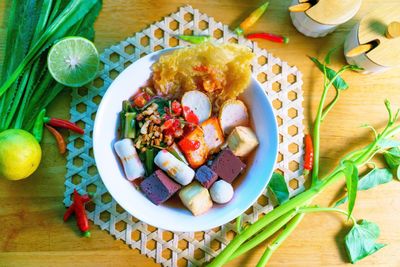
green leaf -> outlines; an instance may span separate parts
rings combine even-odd
[[[88,15],[83,18],[80,23],[80,27],[75,31],[77,32],[72,33],[72,35],[85,37],[86,38],[92,41],[94,41],[94,37],[95,33],[93,25],[99,14],[101,10],[102,6],[102,0],[99,0],[92,8],[89,12]]]
[[[281,174],[277,173],[273,173],[273,174],[270,181],[268,185],[268,188],[272,194],[276,199],[278,203],[278,204],[282,204],[289,200],[289,191],[286,182],[284,178]]]
[[[338,76],[333,83],[333,85],[336,89],[340,90],[344,90],[348,88],[348,84],[339,76]],[[333,79],[336,75],[336,72],[332,69],[328,67],[326,67],[326,73],[328,80],[329,80]],[[310,57],[310,58],[316,65],[320,70],[323,74],[324,72],[324,65],[320,62],[314,57]]]
[[[360,179],[358,183],[358,187],[357,187],[359,191],[367,190],[377,186],[383,184],[390,182],[393,180],[393,174],[388,169],[384,168],[380,169],[376,168],[369,172]],[[341,199],[335,203],[334,207],[340,206],[348,201],[348,197],[346,195],[345,197]]]
[[[338,47],[334,47],[336,48],[331,49],[327,54],[324,59],[325,64],[328,65],[332,62],[330,61],[332,54],[336,51]]]
[[[380,168],[375,168],[361,178],[358,184],[358,190],[367,190],[376,186],[390,182],[393,180],[393,174],[388,169],[384,168],[378,169]]]
[[[387,139],[381,139],[378,143],[379,146],[384,149],[387,149],[395,147],[399,147],[400,145],[400,141],[395,139],[385,138]]]
[[[349,201],[348,208],[348,217],[349,219],[351,215],[354,208],[356,198],[357,194],[358,180],[358,171],[357,167],[353,162],[349,161],[344,161],[343,164],[345,167],[344,172],[346,179],[346,183],[348,194]]]
[[[350,262],[354,264],[358,261],[376,252],[385,246],[387,246],[376,242],[380,234],[379,227],[375,224],[366,220],[362,220],[361,222],[353,226],[345,238],[345,243],[346,249]]]
[[[399,180],[400,180],[400,164],[398,167],[397,165],[396,174],[396,179]]]
[[[400,148],[398,147],[394,147],[384,153],[384,157],[386,162],[391,169],[396,169],[398,168],[396,167],[400,165]]]

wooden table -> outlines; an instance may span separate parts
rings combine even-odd
[[[62,218],[65,208],[62,203],[64,187],[65,159],[59,155],[53,139],[46,132],[43,144],[43,159],[39,170],[29,179],[16,182],[0,180],[0,266],[85,266],[156,266],[153,260],[141,255],[96,226],[92,225],[92,238],[79,238],[74,221],[63,223]],[[355,148],[367,144],[373,137],[370,130],[359,127],[365,122],[381,129],[387,118],[383,102],[388,97],[396,107],[400,105],[400,78],[398,69],[381,74],[368,76],[352,73],[343,75],[350,85],[350,89],[344,92],[336,108],[328,117],[322,128],[322,173],[326,172],[336,165],[341,155]],[[316,39],[308,38],[298,33],[292,25],[287,10],[290,1],[272,1],[266,14],[252,30],[279,33],[290,37],[290,44],[284,45],[260,41],[261,46],[287,62],[297,66],[303,73],[304,87],[305,126],[309,125],[316,112],[322,86],[322,76],[305,55],[323,57],[330,48],[341,45],[339,51],[333,58],[333,64],[336,68],[345,63],[341,50],[345,36],[358,19],[373,9],[399,1],[395,0],[380,1],[364,0],[361,8],[356,17],[325,38]],[[263,1],[256,0],[202,0],[161,0],[157,1],[141,0],[105,0],[103,9],[96,23],[96,44],[100,51],[140,30],[166,15],[176,11],[179,6],[189,4],[227,24],[236,24]],[[303,221],[300,226],[271,259],[270,266],[341,266],[348,265],[343,244],[343,238],[348,228],[343,231],[344,217],[334,214],[309,214]],[[354,216],[376,222],[381,228],[380,242],[388,244],[384,249],[358,263],[358,266],[399,266],[400,232],[399,228],[400,210],[400,182],[394,182],[366,192],[360,192]],[[67,91],[59,96],[49,109],[51,115],[68,118],[70,96]],[[261,247],[232,262],[227,266],[254,266],[265,248]],[[340,188],[338,184],[316,201],[323,205],[329,203]],[[1,59],[4,55],[5,24],[0,31]],[[5,6],[4,1],[0,1],[0,15],[3,22]]]

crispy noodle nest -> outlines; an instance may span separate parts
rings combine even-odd
[[[201,44],[175,50],[173,52],[162,55],[156,63],[152,66],[153,72],[152,81],[158,95],[170,98],[180,98],[184,92],[192,90],[201,90],[207,94],[217,109],[226,99],[234,99],[246,89],[250,81],[251,73],[250,65],[254,55],[249,48],[240,45],[228,43],[226,44],[215,44],[211,42],[206,42]]]

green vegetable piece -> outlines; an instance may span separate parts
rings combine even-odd
[[[345,167],[344,172],[346,180],[346,184],[348,193],[349,200],[348,209],[348,217],[349,219],[351,215],[354,208],[356,198],[357,194],[358,180],[359,180],[358,175],[358,170],[354,163],[350,161],[346,161],[342,163]]]
[[[348,84],[339,76],[338,76],[333,83],[333,85],[336,89],[340,90],[344,90],[348,88]],[[316,65],[320,70],[323,74],[324,72],[324,66],[319,60],[314,57],[309,57]],[[336,75],[336,72],[332,69],[328,67],[326,67],[326,75],[329,80],[333,79]]]
[[[152,104],[155,103],[158,105],[158,109],[157,109],[161,116],[165,114],[166,113],[165,108],[169,108],[169,101],[165,99],[159,97],[155,97],[151,99],[143,108],[137,110],[142,111],[143,111]]]
[[[386,162],[391,169],[397,169],[397,168],[400,164],[400,148],[398,147],[394,147],[384,153],[384,157]]]
[[[42,139],[43,133],[44,123],[44,119],[46,112],[46,111],[44,108],[39,114],[36,119],[35,122],[34,127],[32,131],[32,133],[37,141],[40,143]]]
[[[123,126],[123,138],[129,138],[133,139],[137,136],[136,129],[136,119],[137,113],[135,112],[127,112],[129,113],[124,113]]]
[[[282,204],[288,201],[289,199],[289,191],[286,182],[284,178],[281,174],[277,173],[273,173],[273,174],[270,181],[268,185],[268,188],[272,194],[275,199],[277,200],[278,204]]]
[[[387,245],[384,244],[376,243],[376,239],[379,237],[380,233],[379,227],[374,223],[364,220],[361,221],[361,222],[353,226],[345,238],[345,243],[346,249],[350,262],[354,264],[358,261],[376,252],[380,249]]]
[[[155,153],[154,148],[147,148],[145,152],[145,166],[147,174],[148,175],[152,174],[154,171],[154,163]]]
[[[132,106],[129,100],[124,100],[122,103],[122,110],[125,112],[132,112],[133,110]]]
[[[196,35],[198,36],[192,35],[178,35],[177,37],[180,39],[193,44],[199,44],[210,40],[211,38],[210,36],[206,35]]]

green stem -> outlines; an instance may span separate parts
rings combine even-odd
[[[262,231],[238,248],[235,252],[229,259],[230,260],[231,260],[243,254],[257,246],[263,242],[274,234],[291,220],[296,214],[296,210],[294,208],[293,210],[284,215],[280,217],[276,220],[266,227],[266,229]]]
[[[242,214],[236,218],[236,231],[239,235],[241,233],[243,228],[242,225],[243,214]]]
[[[348,216],[350,215],[349,214],[347,211],[342,210],[338,208],[324,207],[301,207],[303,208],[299,208],[298,211],[300,213],[305,213],[324,212],[334,212],[343,214],[350,217],[351,221],[352,219],[353,224],[357,224],[357,221],[353,215]]]
[[[336,89],[336,94],[333,100],[327,105],[323,111],[321,118],[321,121],[325,121],[324,120],[326,116],[337,102],[339,98],[340,94],[340,90],[338,89]]]
[[[334,77],[330,80],[328,84],[324,84],[324,87],[320,102],[317,113],[314,125],[313,134],[314,155],[313,162],[312,178],[311,187],[315,185],[318,181],[319,171],[319,165],[320,143],[320,127],[322,120],[322,115],[325,102],[328,90],[333,84],[336,79],[345,71],[348,69],[348,66],[344,66],[338,71]],[[324,64],[324,77],[326,77],[326,67]]]
[[[266,265],[274,252],[275,252],[286,239],[295,229],[299,224],[305,215],[305,213],[300,213],[295,216],[286,226],[278,236],[272,243],[268,245],[265,251],[259,261],[256,267],[261,267],[266,266]]]

